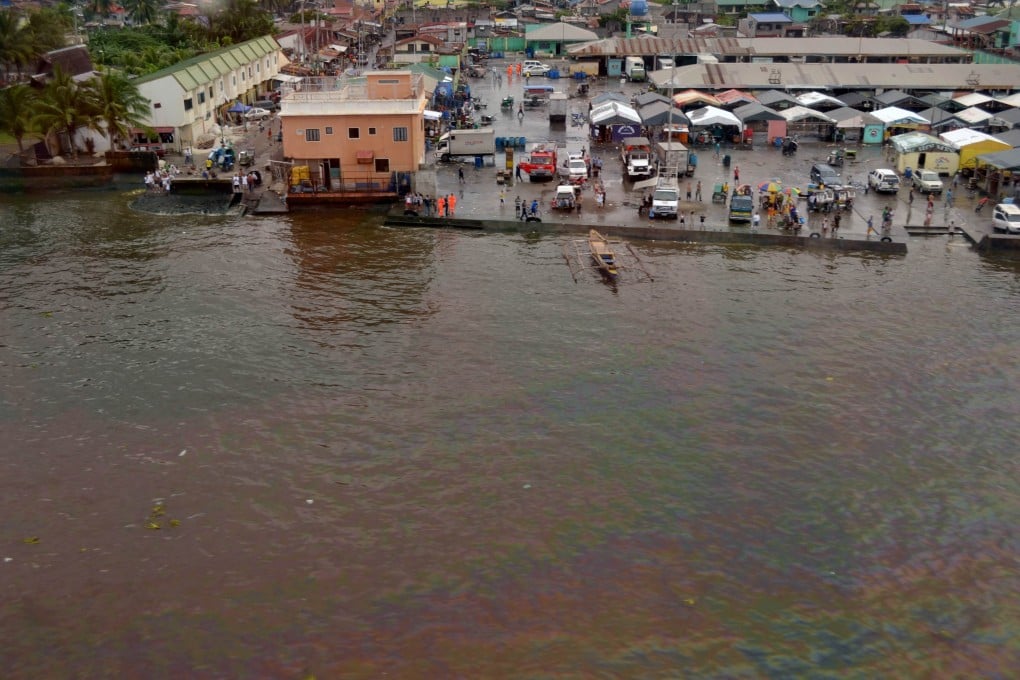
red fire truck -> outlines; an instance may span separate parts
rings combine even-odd
[[[552,180],[556,175],[558,146],[553,142],[544,142],[529,145],[529,155],[527,160],[523,160],[519,165],[522,172],[528,174],[530,181]]]

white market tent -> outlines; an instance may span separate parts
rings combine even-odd
[[[957,97],[952,100],[963,107],[974,107],[994,100],[992,97],[983,94],[979,92],[973,92]]]
[[[1020,107],[1020,93],[1015,93],[1008,96],[1002,97],[997,99],[997,101],[1008,106],[1016,108]]]
[[[969,125],[975,125],[988,122],[994,115],[976,106],[971,107],[957,112],[954,115]]]
[[[713,106],[706,106],[686,113],[692,127],[706,127],[714,125],[733,126],[743,131],[743,125],[739,118],[732,113]]]
[[[846,106],[843,101],[835,97],[820,92],[810,91],[796,96],[795,98],[801,106],[812,108],[822,105],[829,105],[830,108],[841,107]]]
[[[995,137],[983,132],[966,128],[963,128],[945,132],[939,135],[940,138],[958,148],[961,148],[975,143],[992,141],[993,142],[1002,143]]]
[[[930,121],[913,112],[894,106],[890,106],[870,112],[877,118],[878,118],[888,127],[904,125],[928,125]]]
[[[832,123],[836,122],[833,118],[821,112],[802,106],[796,106],[777,112],[790,123],[813,119],[821,122]]]
[[[589,116],[591,125],[606,125],[641,124],[641,117],[636,110],[629,106],[617,101],[608,101],[593,108]]]

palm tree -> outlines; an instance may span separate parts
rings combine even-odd
[[[78,159],[78,150],[75,141],[76,132],[82,128],[99,129],[95,109],[87,94],[87,90],[76,83],[71,76],[58,67],[54,68],[53,79],[45,86],[36,108],[36,114],[33,118],[33,123],[39,131],[45,134],[48,145],[50,134],[66,134],[74,160]]]
[[[4,68],[6,77],[9,79],[11,68],[16,67],[18,71],[30,61],[33,55],[31,34],[23,23],[20,15],[13,10],[7,9],[0,12],[0,64]]]
[[[87,95],[98,119],[111,143],[111,147],[116,148],[117,142],[130,135],[130,127],[142,127],[148,114],[150,102],[139,93],[137,87],[123,75],[106,72],[86,84]]]
[[[130,17],[134,20],[136,24],[150,24],[154,22],[159,14],[160,6],[158,0],[121,0],[121,3],[127,11]]]
[[[113,4],[113,0],[89,0],[88,8],[101,19],[105,18],[109,14]]]
[[[27,134],[35,130],[32,123],[37,99],[36,91],[27,85],[19,84],[0,91],[0,127],[15,138],[18,144],[19,154],[24,154],[23,138]]]

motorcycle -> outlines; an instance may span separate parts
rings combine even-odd
[[[985,196],[979,200],[975,209],[975,213],[980,213],[984,207],[989,201],[989,197]]]
[[[784,143],[782,150],[782,156],[792,156],[797,152],[798,148],[798,143],[793,140],[789,140]]]

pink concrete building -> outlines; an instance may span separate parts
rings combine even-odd
[[[372,71],[359,78],[305,78],[282,97],[280,118],[284,157],[294,162],[287,201],[310,202],[350,201],[354,199],[375,200],[404,193],[410,187],[411,175],[423,164],[425,157],[424,112],[427,104],[422,75],[404,71]]]

